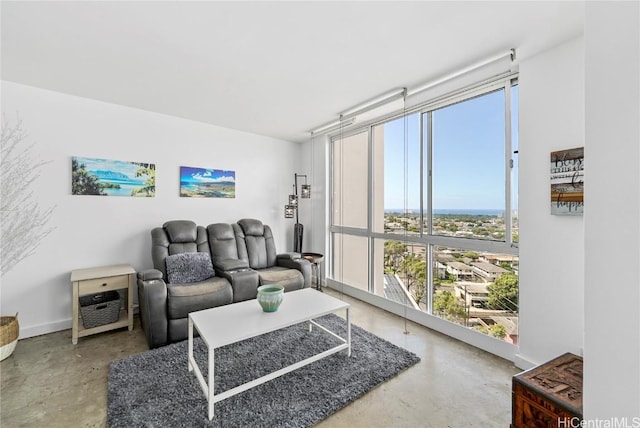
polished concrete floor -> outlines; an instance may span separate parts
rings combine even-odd
[[[437,428],[458,427],[508,427],[511,416],[511,377],[519,371],[511,363],[418,325],[349,297],[327,289],[326,291],[352,304],[352,322],[420,356],[421,362],[381,385],[320,423],[318,427],[431,427]],[[107,379],[110,361],[147,350],[143,334],[136,318],[136,327],[130,332],[124,329],[81,338],[76,346],[71,344],[71,330],[44,335],[19,341],[14,354],[0,363],[0,427],[102,427],[106,425]]]

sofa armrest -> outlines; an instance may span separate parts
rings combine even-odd
[[[294,259],[292,255],[292,257],[288,257],[277,257],[276,260],[277,265],[283,267],[299,270],[302,274],[304,279],[304,284],[303,288],[307,288],[311,286],[311,279],[312,275],[311,270],[311,263],[307,260],[301,257]],[[300,257],[300,253],[284,253],[293,255],[296,254]]]
[[[291,260],[289,261],[297,260],[302,258],[301,254],[297,252],[289,252],[285,253],[281,253],[276,255],[276,259],[277,261],[282,260]]]
[[[247,262],[243,260],[239,259],[224,259],[222,260],[217,260],[213,263],[214,269],[218,272],[222,272],[235,271],[250,268]]]
[[[139,280],[147,281],[148,280],[160,279],[164,278],[162,272],[156,269],[149,269],[138,272],[137,275]]]
[[[138,273],[138,288],[139,312],[142,325],[149,347],[153,348],[167,344],[168,337],[167,334],[168,323],[167,316],[167,288],[162,276],[162,272],[153,269],[144,271]]]
[[[251,269],[241,269],[235,270],[223,271],[219,273],[220,277],[225,278],[230,282],[233,292],[233,302],[238,302],[251,299],[255,299],[257,296],[257,289],[259,285],[259,273]]]

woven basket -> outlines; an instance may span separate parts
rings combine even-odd
[[[4,316],[0,317],[0,361],[5,359],[12,354],[18,341],[19,331],[18,315],[17,312],[15,316]]]
[[[104,292],[92,295],[81,296],[79,300],[80,304],[80,309],[83,325],[87,329],[111,323],[117,322],[119,317],[121,303],[119,293],[115,290]]]

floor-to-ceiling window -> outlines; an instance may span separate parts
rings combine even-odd
[[[369,125],[347,135],[333,136],[331,145],[332,169],[331,278],[338,283],[348,285],[510,343],[518,343],[518,317],[517,112],[518,92],[515,79],[510,78],[414,109],[410,113]]]
[[[333,276],[340,279],[345,284],[368,291],[369,274],[368,241],[365,234],[368,229],[368,197],[369,175],[368,167],[369,157],[368,130],[335,140],[332,146],[332,224],[336,231],[332,234]]]

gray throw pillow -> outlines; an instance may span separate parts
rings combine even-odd
[[[205,252],[189,252],[187,253],[180,253],[166,257],[165,262],[167,274],[167,282],[174,284],[184,284],[202,281],[215,276],[211,259],[209,254]]]

